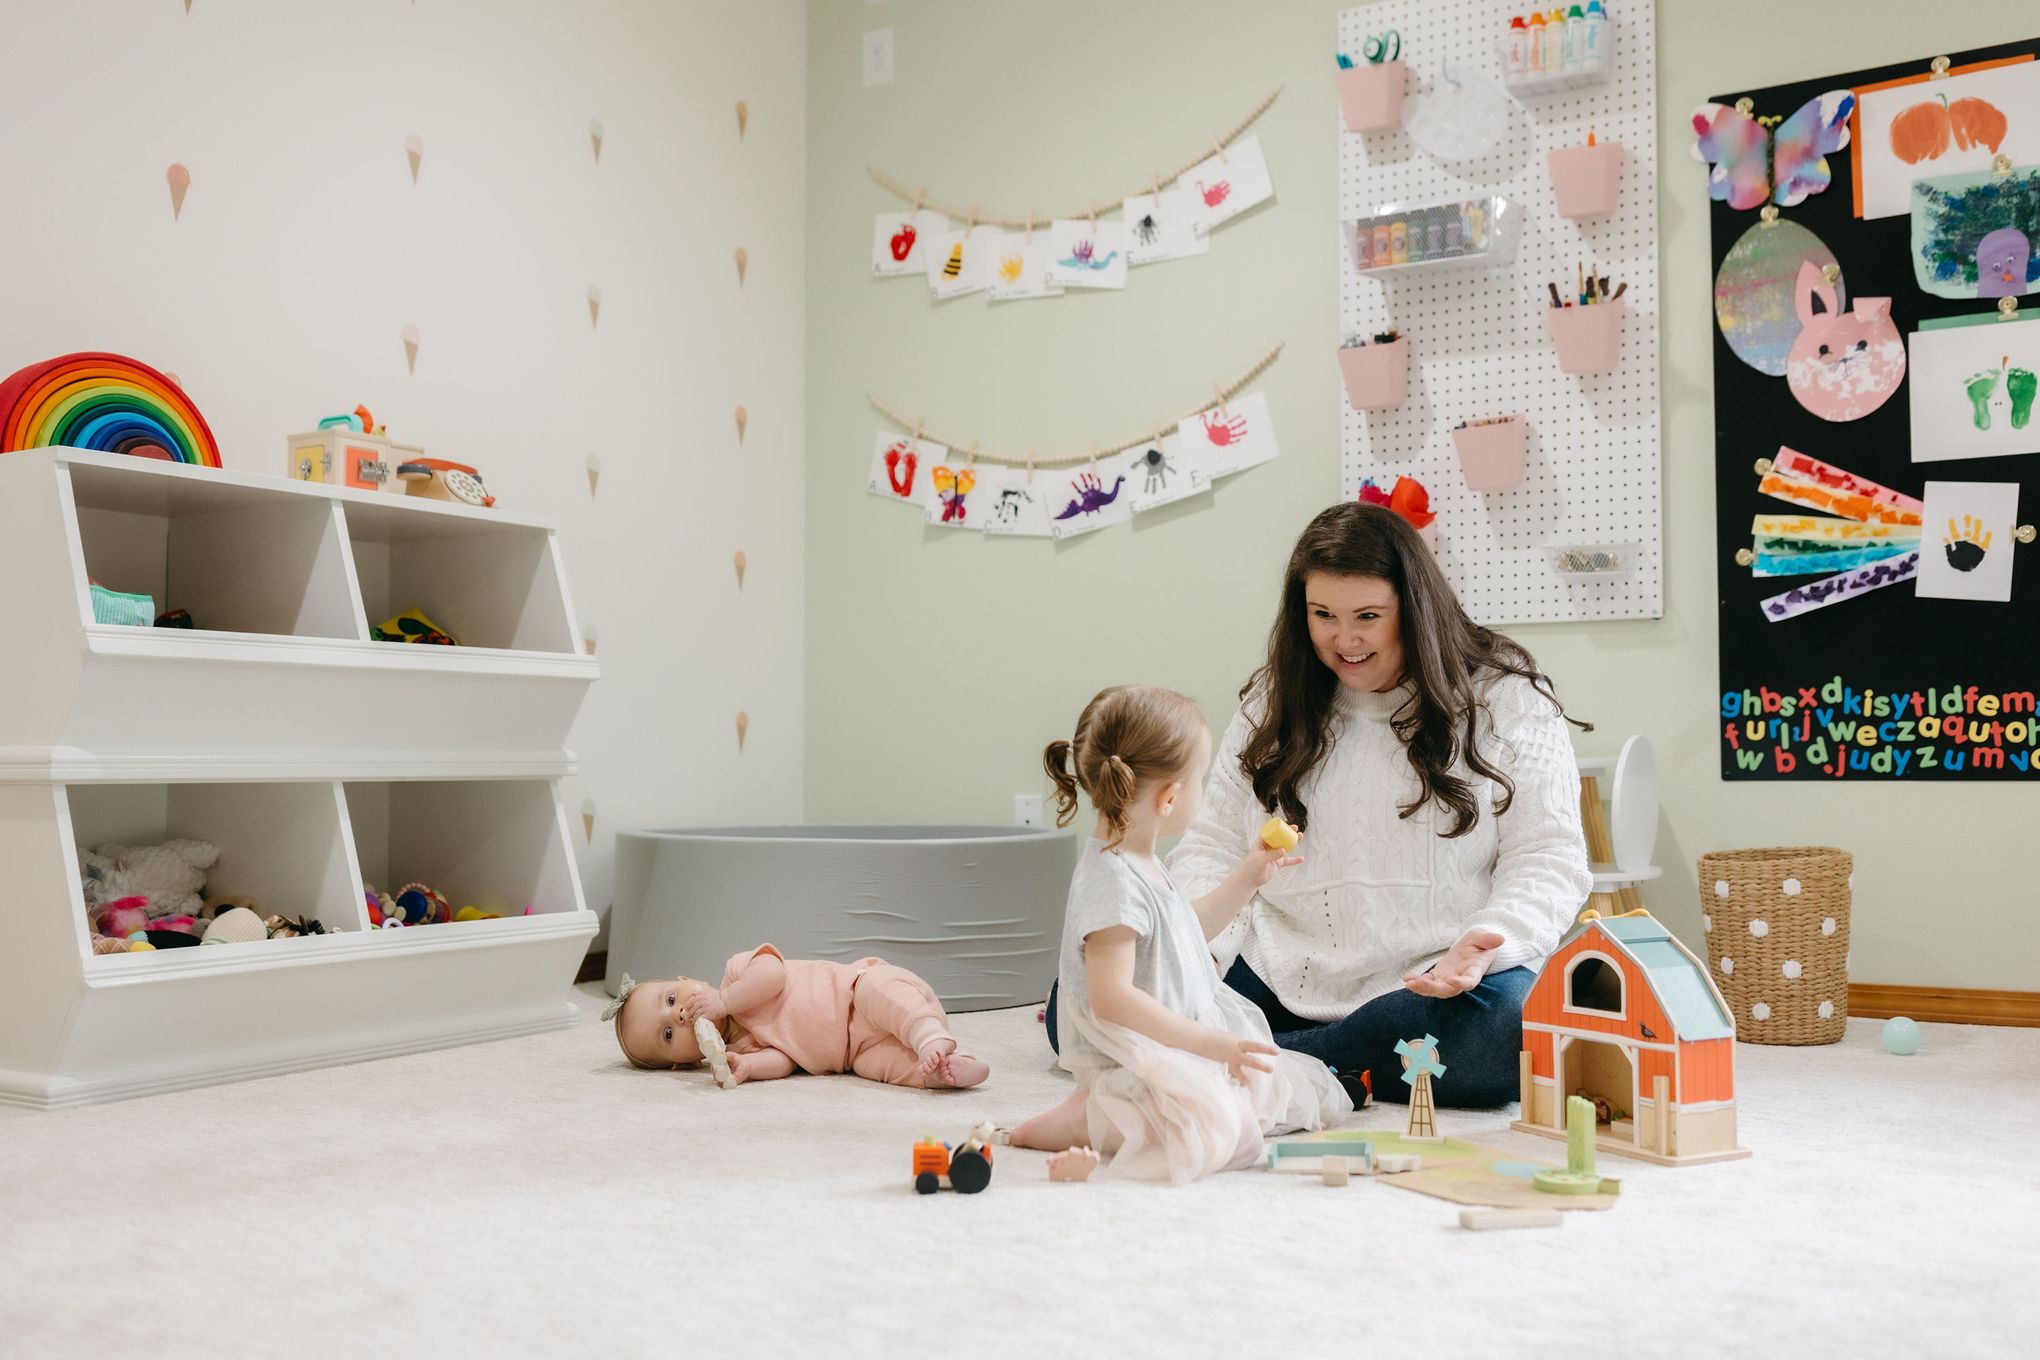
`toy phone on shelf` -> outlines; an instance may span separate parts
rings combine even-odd
[[[406,484],[408,494],[481,507],[493,507],[495,500],[486,490],[475,468],[446,460],[425,458],[414,458],[399,465],[395,474]]]

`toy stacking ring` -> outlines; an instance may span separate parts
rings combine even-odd
[[[1390,29],[1383,33],[1367,37],[1362,48],[1363,54],[1369,63],[1378,64],[1399,59],[1401,40],[1398,30]]]

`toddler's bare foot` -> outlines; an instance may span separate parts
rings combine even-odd
[[[1010,1132],[1010,1143],[1015,1146],[1056,1153],[1088,1142],[1087,1092],[1080,1088],[1056,1107],[1024,1123]]]
[[[973,1056],[952,1051],[941,1058],[936,1075],[930,1078],[930,1084],[957,1089],[974,1087],[986,1080],[989,1074],[989,1065]]]

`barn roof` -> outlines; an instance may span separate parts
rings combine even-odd
[[[1575,927],[1560,944],[1561,950],[1590,928],[1599,927],[1602,935],[1644,971],[1679,1040],[1687,1042],[1734,1037],[1734,1025],[1700,963],[1676,943],[1668,931],[1653,917],[1646,914],[1594,919]]]

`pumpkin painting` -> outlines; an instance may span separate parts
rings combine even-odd
[[[2005,138],[2009,125],[2004,113],[1986,100],[1970,97],[1949,101],[1943,96],[1907,107],[1893,121],[1889,130],[1893,154],[1908,165],[1936,159],[1949,150],[1951,143],[1960,151],[1980,147],[1995,153]]]

